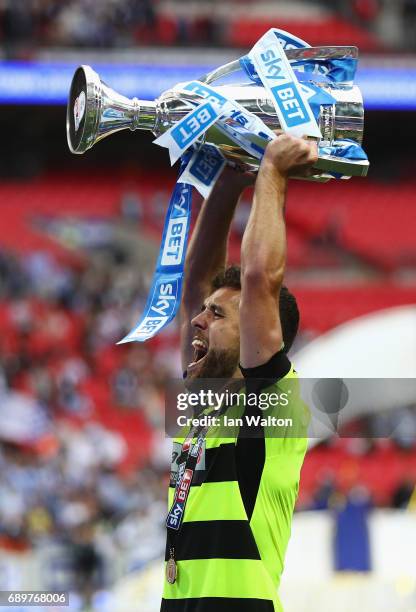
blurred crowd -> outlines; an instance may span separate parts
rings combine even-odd
[[[214,24],[201,22],[194,32],[188,31],[186,20],[177,24],[179,28],[172,39],[169,24],[159,21],[157,4],[149,0],[107,0],[103,3],[92,0],[71,0],[65,3],[54,0],[2,0],[0,14],[2,37],[10,55],[22,55],[29,54],[39,45],[100,48],[123,47],[169,43],[178,44],[190,42],[196,37],[201,41],[205,39],[211,43],[215,43],[215,32],[210,32]]]
[[[151,469],[130,472],[128,476],[121,477],[114,464],[114,447],[121,441],[98,425],[91,425],[81,432],[61,426],[57,428],[59,451],[51,457],[45,452],[9,443],[0,443],[0,557],[2,549],[14,553],[23,553],[35,547],[38,553],[44,555],[48,567],[44,577],[49,588],[57,587],[54,574],[60,571],[60,583],[63,587],[83,593],[85,589],[106,588],[129,571],[142,568],[150,561],[161,556],[164,550],[165,538],[162,519],[166,510],[164,472]],[[122,560],[117,571],[116,559]]]
[[[30,57],[38,47],[48,46],[57,47],[121,48],[154,45],[170,45],[227,46],[231,44],[227,22],[233,11],[227,18],[218,0],[212,0],[196,9],[196,5],[190,1],[166,3],[147,0],[107,0],[100,2],[93,0],[69,0],[65,2],[54,0],[0,0],[0,34],[7,56],[21,58]],[[324,0],[317,0],[314,4],[337,14],[343,19],[360,27],[374,31],[383,37],[383,28],[377,25],[385,18],[391,19],[394,12],[396,27],[399,22],[403,35],[396,34],[394,41],[399,48],[412,45],[416,11],[415,0],[401,0],[397,3],[390,0],[339,0],[335,3]],[[248,7],[252,16],[255,5],[251,0],[234,0],[234,4]],[[267,15],[273,14],[274,2],[267,2]],[[302,12],[300,3],[293,20],[295,25]],[[278,6],[276,2],[276,22],[279,18]],[[288,9],[283,11],[286,24]],[[258,19],[264,18],[259,8]]]
[[[125,334],[130,315],[127,306],[130,296],[122,291],[123,277],[127,275],[134,291],[143,298],[142,278],[131,279],[124,262],[115,253],[107,252],[77,269],[40,254],[20,259],[3,252],[0,259],[0,549],[19,551],[55,546],[62,547],[60,558],[66,567],[69,586],[82,590],[86,572],[94,573],[98,584],[116,578],[112,561],[118,550],[128,567],[139,567],[162,553],[164,546],[163,520],[170,458],[169,442],[163,435],[163,385],[167,376],[176,373],[175,352],[169,348],[169,335],[152,346],[115,347],[115,343]]]

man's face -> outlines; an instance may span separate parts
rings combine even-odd
[[[194,350],[193,361],[187,366],[187,380],[206,378],[229,378],[234,376],[238,370],[240,345],[239,324],[239,312],[240,290],[225,287],[217,290],[205,300],[200,313],[191,320],[194,332],[192,345]]]

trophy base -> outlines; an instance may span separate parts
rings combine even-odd
[[[326,155],[320,155],[317,162],[313,167],[328,172],[334,172],[343,175],[362,177],[368,176],[369,164],[368,160],[355,160],[341,159],[337,157]]]

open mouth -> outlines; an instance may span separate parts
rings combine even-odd
[[[200,365],[205,358],[208,352],[208,348],[207,344],[203,341],[199,339],[193,339],[192,345],[194,352],[193,356],[193,360],[188,366],[188,371],[191,370]]]

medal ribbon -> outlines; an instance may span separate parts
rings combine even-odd
[[[186,452],[186,460],[180,463],[178,471],[173,502],[167,517],[166,522],[167,529],[177,533],[180,529],[182,525],[186,506],[193,477],[200,453],[208,428],[208,427],[192,429],[182,446],[181,459]],[[197,436],[197,441],[192,445],[192,439]]]
[[[197,427],[192,429],[182,446],[180,458],[186,454],[186,460],[179,464],[173,502],[166,520],[167,534],[167,540],[170,557],[167,563],[166,570],[166,577],[169,583],[173,584],[176,580],[177,576],[177,567],[175,557],[175,548],[176,538],[179,534],[184,518],[185,511],[192,482],[198,460],[209,427]],[[197,442],[192,445],[192,439],[197,435]]]

